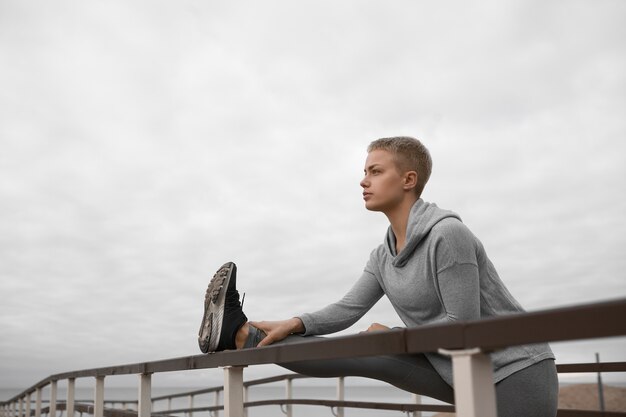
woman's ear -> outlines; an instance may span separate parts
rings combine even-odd
[[[405,173],[404,178],[404,189],[407,190],[415,188],[417,184],[417,173],[414,171],[409,171]]]

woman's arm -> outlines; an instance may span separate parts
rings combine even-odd
[[[305,328],[305,335],[317,335],[334,333],[345,329],[349,327],[361,318],[384,294],[384,292],[374,274],[366,269],[362,275],[348,292],[338,301],[323,308],[313,313],[307,313],[299,316]]]
[[[458,321],[475,320],[480,318],[480,293],[478,267],[470,263],[463,264],[455,264],[437,273],[437,279],[439,286],[439,290],[448,321]]]
[[[440,298],[446,313],[447,321],[462,321],[480,319],[480,284],[476,250],[477,240],[461,222],[453,222],[445,225],[439,232],[441,237],[436,247],[436,263],[437,267],[436,278]]]
[[[381,298],[384,293],[374,274],[366,270],[360,278],[342,299],[315,312],[306,314],[286,320],[251,322],[249,323],[266,333],[267,337],[260,342],[258,346],[264,346],[282,340],[291,334],[297,333],[309,335],[333,333],[344,329],[353,324],[367,312]]]

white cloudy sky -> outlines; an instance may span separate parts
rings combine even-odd
[[[529,311],[626,296],[625,152],[626,148],[626,3],[622,1],[393,1],[68,1],[3,0],[0,11],[0,386],[24,388],[51,374],[71,370],[199,354],[196,340],[206,283],[216,268],[229,259],[239,264],[239,288],[247,293],[245,311],[253,319],[279,319],[321,307],[341,296],[360,274],[371,249],[382,240],[387,219],[363,209],[359,185],[367,143],[379,137],[404,134],[421,138],[434,155],[434,172],[423,198],[458,212],[481,240],[510,290]],[[561,362],[591,361],[598,350],[605,360],[626,360],[624,338],[554,346]],[[387,302],[382,302],[349,332],[361,330],[374,320],[396,326],[400,322]]]

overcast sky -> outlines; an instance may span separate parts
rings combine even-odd
[[[458,213],[482,242],[508,287],[528,311],[626,297],[626,189],[626,158],[626,2],[617,1],[229,1],[1,1],[0,8],[0,387],[26,388],[49,375],[66,371],[198,354],[197,339],[206,284],[216,269],[229,259],[238,264],[238,287],[247,293],[244,310],[251,319],[281,319],[319,308],[341,297],[360,275],[371,250],[381,242],[387,227],[385,216],[364,210],[359,184],[368,143],[381,136],[408,135],[420,138],[431,150],[435,166],[423,198]],[[554,344],[559,362],[589,362],[598,350],[604,360],[625,361],[626,344],[624,338],[574,344]],[[394,325],[402,324],[385,299],[347,333],[363,330],[373,321]],[[245,371],[250,377],[281,370],[268,367]],[[218,370],[195,374],[220,381]],[[186,376],[172,376],[174,383],[193,383]]]

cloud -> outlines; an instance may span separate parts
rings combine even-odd
[[[363,210],[359,184],[367,143],[375,137],[408,134],[423,138],[435,158],[434,172],[424,198],[456,211],[483,242],[506,284],[527,309],[537,309],[624,296],[624,196],[624,101],[623,3],[568,3],[491,2],[470,6],[462,2],[451,4],[355,2],[298,2],[177,4],[161,3],[58,4],[3,2],[0,17],[0,52],[8,64],[1,66],[0,131],[0,292],[11,295],[0,306],[2,385],[27,386],[54,372],[194,354],[205,283],[223,262],[234,259],[239,266],[247,313],[253,319],[271,319],[317,309],[340,297],[359,276],[370,252],[385,234],[386,218]],[[370,320],[400,325],[389,303],[382,302],[348,333],[368,326]],[[18,374],[7,363],[30,363]],[[579,357],[564,349],[563,357]]]

